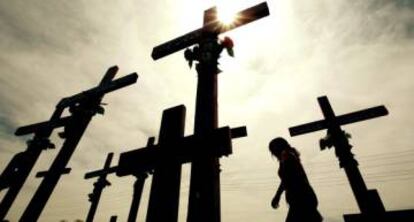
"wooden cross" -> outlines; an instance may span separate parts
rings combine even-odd
[[[379,106],[343,115],[336,116],[331,106],[327,97],[324,96],[317,99],[325,119],[289,128],[290,135],[295,136],[321,130],[327,129],[327,136],[320,140],[320,147],[323,151],[326,148],[335,147],[335,153],[339,160],[340,167],[344,169],[361,213],[360,215],[344,215],[345,222],[368,221],[401,221],[395,218],[412,218],[413,212],[406,211],[392,212],[385,213],[385,208],[380,198],[378,192],[374,189],[369,191],[359,170],[357,161],[351,151],[352,146],[349,144],[348,135],[341,129],[341,125],[349,124],[374,118],[389,114],[385,106]]]
[[[225,46],[218,42],[218,35],[225,32],[257,20],[269,15],[269,11],[266,2],[262,3],[237,13],[238,20],[229,25],[223,25],[217,18],[217,13],[215,7],[206,10],[204,14],[204,21],[203,27],[187,34],[155,47],[152,52],[152,58],[156,60],[190,46],[197,45],[192,49],[185,50],[185,57],[191,65],[193,61],[197,61],[196,69],[198,74],[198,82],[196,104],[194,135],[207,135],[218,127],[217,94],[217,74],[221,71],[217,68],[219,55]],[[220,172],[218,156],[207,155],[205,156],[200,155],[192,161],[190,189],[187,222],[218,222],[221,220],[220,205]],[[202,153],[203,148],[199,147],[194,147],[196,152]]]
[[[154,48],[151,55],[154,60],[157,60],[164,57],[196,44],[200,44],[205,38],[209,38],[214,37],[209,34],[214,34],[216,38],[220,34],[234,29],[260,19],[269,15],[269,11],[266,1],[255,6],[246,9],[236,13],[234,17],[238,20],[228,26],[224,24],[218,20],[217,15],[216,7],[213,7],[205,11],[204,16],[204,26],[201,28],[193,31],[155,47]]]
[[[94,171],[87,173],[84,178],[87,179],[98,177],[98,180],[94,183],[94,187],[93,192],[88,195],[91,205],[86,218],[86,222],[93,222],[94,218],[99,202],[103,189],[107,186],[111,186],[111,183],[106,179],[107,175],[114,172],[110,167],[113,156],[113,153],[109,153],[105,162],[104,166],[102,170]]]
[[[98,86],[78,94],[62,99],[59,106],[68,107],[71,114],[70,120],[64,126],[64,132],[59,135],[66,140],[51,166],[49,171],[37,176],[45,176],[38,189],[35,193],[28,206],[23,213],[20,221],[24,222],[29,221],[37,221],[62,174],[69,172],[66,166],[70,159],[75,149],[87,127],[92,118],[96,113],[103,114],[104,110],[101,104],[102,99],[105,94],[135,83],[138,77],[136,73],[131,74],[113,81],[112,80],[119,69],[115,66],[108,69],[108,70]],[[33,128],[25,131],[29,132],[37,129]]]
[[[15,135],[20,136],[33,133],[34,135],[33,139],[27,141],[27,147],[26,151],[16,154],[9,163],[0,177],[0,189],[8,188],[7,192],[0,205],[0,220],[3,220],[21,189],[27,178],[34,166],[43,150],[55,148],[54,144],[50,142],[49,138],[55,128],[63,127],[68,123],[72,116],[62,117],[61,116],[64,110],[71,105],[68,101],[68,98],[64,98],[57,104],[54,112],[49,120],[47,121],[20,127],[16,130]],[[83,92],[82,95],[86,96],[92,92]],[[40,177],[45,174],[41,172],[36,175]],[[115,84],[118,86],[123,84]]]
[[[7,192],[0,204],[0,221],[3,221],[13,203],[39,157],[42,151],[56,146],[50,142],[49,138],[55,128],[61,127],[65,124],[67,119],[61,119],[60,117],[64,109],[65,108],[57,106],[49,121],[39,124],[34,132],[34,137],[27,142],[27,149],[23,152],[16,154],[5,168],[0,177],[0,190],[8,188]],[[25,132],[29,127],[24,128],[19,128],[15,134],[18,135],[26,134]]]
[[[151,189],[150,194],[146,222],[168,221],[171,222],[178,221],[179,199],[180,193],[181,171],[181,164],[179,161],[160,155],[157,160],[158,164],[153,166]],[[158,142],[162,146],[171,143],[184,137],[186,109],[183,105],[170,108],[163,111]],[[155,138],[153,138],[146,146],[153,150],[156,150],[154,143]],[[169,150],[173,151],[179,149],[179,147],[162,147],[162,151],[168,152]]]
[[[153,180],[151,190],[147,216],[147,222],[164,221],[174,222],[178,220],[178,210],[181,172],[181,164],[190,162],[204,155],[219,156],[228,155],[232,153],[231,139],[246,136],[246,129],[243,127],[232,129],[225,127],[212,131],[210,135],[202,136],[195,135],[184,137],[185,111],[185,107],[182,105],[165,110],[163,114],[158,144],[153,144],[154,140],[150,140],[146,147],[126,152],[121,154],[116,172],[118,176],[137,175],[145,175],[135,183],[134,196],[138,201],[133,202],[136,210],[131,212],[129,217],[135,219],[145,177],[149,173],[153,173]],[[193,149],[195,146],[202,147],[201,152]],[[207,149],[211,147],[216,149]]]

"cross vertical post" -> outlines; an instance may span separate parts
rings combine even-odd
[[[225,32],[262,18],[270,14],[266,2],[262,3],[237,13],[236,17],[241,18],[232,25],[226,26],[218,21],[217,16],[216,8],[214,7],[205,11],[204,16],[203,27],[199,29],[153,48],[152,56],[154,60],[158,59],[185,48],[197,44],[192,50],[188,49],[185,52],[185,57],[191,66],[193,61],[197,61],[196,68],[198,76],[194,135],[206,135],[210,133],[218,127],[218,119],[217,98],[218,94],[217,87],[217,74],[220,72],[218,68],[218,61],[220,54],[224,47],[218,40],[218,35]],[[220,190],[220,165],[218,156],[200,156],[192,161],[190,185],[190,191],[187,222],[217,222],[221,221]]]
[[[180,194],[181,172],[181,163],[170,156],[159,156],[158,164],[154,169],[152,176],[152,181],[148,208],[146,222],[156,222],[160,221],[171,222],[178,221],[179,199]],[[186,109],[184,105],[179,106],[168,109],[163,112],[159,136],[159,143],[162,148],[173,148],[177,149],[179,147],[162,147],[162,145],[172,143],[184,137],[185,123],[185,119]]]
[[[62,174],[66,174],[70,172],[70,169],[66,167],[80,140],[93,116],[97,113],[103,114],[104,110],[100,103],[105,94],[135,83],[137,81],[138,75],[134,73],[116,80],[112,81],[118,69],[115,65],[108,70],[98,86],[91,89],[62,100],[59,105],[69,108],[71,115],[70,121],[64,126],[64,132],[59,135],[65,139],[61,149],[57,155],[48,172],[41,172],[36,176],[40,177],[43,176],[44,178],[24,212],[19,221],[23,222],[38,221],[39,217],[58,182]]]
[[[127,222],[136,222],[140,202],[145,181],[148,175],[145,173],[137,175],[139,174],[133,175],[136,177],[136,181],[134,183],[133,191],[133,195]]]
[[[137,217],[141,198],[144,185],[146,180],[148,176],[148,172],[133,172],[132,175],[134,175],[136,179],[134,183],[133,190],[133,195],[132,199],[129,213],[127,222],[136,222]],[[155,139],[155,137],[150,137],[147,142],[146,148],[147,147],[153,147]]]

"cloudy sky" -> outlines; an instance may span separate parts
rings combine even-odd
[[[391,111],[389,116],[343,127],[353,135],[352,144],[369,188],[377,188],[388,210],[414,208],[414,193],[411,189],[414,185],[414,147],[411,142],[414,135],[412,112],[414,108],[414,0],[400,0],[330,1],[268,0],[271,16],[226,34],[234,40],[236,58],[230,58],[223,53],[221,68],[224,72],[219,75],[219,126],[248,126],[249,137],[234,141],[234,155],[222,160],[222,217],[225,222],[246,221],[284,221],[287,210],[285,202],[277,212],[270,208],[270,201],[278,183],[276,162],[267,151],[267,143],[276,136],[288,137],[288,127],[320,119],[322,115],[316,100],[317,96],[327,95],[337,115],[383,104]],[[108,67],[117,64],[120,68],[119,77],[136,71],[140,76],[137,84],[108,95],[104,99],[108,104],[105,115],[94,118],[69,164],[72,169],[71,174],[62,177],[39,221],[52,222],[64,219],[71,221],[85,218],[89,205],[87,194],[92,191],[94,181],[83,180],[84,173],[102,167],[108,152],[116,152],[115,163],[119,153],[145,145],[147,138],[158,134],[162,110],[180,104],[185,104],[187,108],[186,135],[192,135],[197,74],[188,68],[181,51],[156,62],[149,57],[153,47],[201,26],[203,10],[217,4],[229,5],[238,10],[261,2],[256,0],[231,1],[227,0],[186,0],[166,1],[133,0],[115,1],[104,0],[64,1],[60,0],[8,1],[2,0],[0,6],[0,168],[4,168],[15,153],[25,150],[25,139],[13,136],[14,129],[20,126],[48,119],[59,99],[96,85]],[[318,140],[325,135],[321,132],[288,139],[301,153],[303,163],[320,202],[319,208],[326,221],[341,221],[342,214],[359,212],[343,171],[339,169],[333,150],[321,152],[318,147]],[[119,221],[125,221],[131,200],[133,177],[116,178],[113,174],[109,179],[113,185],[104,191],[96,217],[96,221],[108,221],[111,215],[118,215]],[[47,169],[59,150],[52,150],[43,153],[7,217],[12,221],[17,221],[41,181],[33,177],[35,172]],[[185,221],[188,195],[189,165],[183,167],[180,221]],[[150,180],[147,181],[139,214],[141,221],[145,216]],[[55,134],[51,137],[56,144],[62,144]]]

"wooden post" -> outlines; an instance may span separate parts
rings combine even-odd
[[[181,172],[181,163],[173,158],[166,156],[160,156],[159,164],[155,168],[153,173],[151,189],[146,222],[156,222],[160,221],[171,222],[178,221],[179,199],[180,194]],[[184,137],[185,123],[185,118],[186,110],[184,105],[179,106],[164,110],[162,117],[161,126],[159,134],[159,143],[161,147],[165,144],[173,143],[178,140]],[[178,149],[178,147],[167,147],[166,148]]]

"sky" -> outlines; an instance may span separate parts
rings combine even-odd
[[[387,210],[414,209],[414,147],[411,142],[414,135],[412,112],[414,105],[414,0],[400,0],[330,1],[268,0],[270,16],[222,35],[231,37],[235,44],[235,58],[223,54],[219,65],[223,71],[219,76],[219,125],[236,127],[246,125],[249,137],[233,140],[233,155],[221,159],[222,222],[245,221],[284,221],[288,205],[283,201],[279,210],[272,209],[269,204],[279,182],[277,175],[277,162],[267,151],[268,141],[279,136],[285,137],[301,154],[302,162],[319,200],[319,210],[327,222],[342,221],[342,214],[358,212],[351,190],[332,150],[319,151],[318,140],[326,135],[324,131],[291,138],[288,133],[289,127],[321,119],[322,115],[316,100],[319,96],[327,95],[337,115],[385,104],[391,114],[387,116],[342,127],[352,135],[353,150],[369,188],[378,190]],[[73,172],[62,177],[39,220],[47,222],[66,220],[84,219],[90,206],[86,196],[93,190],[93,180],[83,180],[84,173],[103,167],[107,153],[114,152],[116,164],[119,153],[144,146],[148,137],[158,135],[163,110],[183,103],[187,108],[186,135],[192,135],[197,76],[195,70],[189,68],[181,51],[154,62],[150,56],[153,47],[200,27],[204,10],[215,5],[229,5],[236,11],[261,2],[256,0],[186,0],[166,1],[132,0],[114,1],[104,0],[64,1],[60,0],[8,1],[2,0],[0,7],[0,170],[5,167],[14,154],[25,150],[25,140],[31,137],[15,137],[13,133],[17,127],[49,119],[55,105],[62,97],[69,96],[96,85],[110,66],[119,65],[119,77],[136,71],[140,75],[137,84],[109,94],[103,100],[107,103],[105,115],[94,117],[69,164]],[[95,221],[108,221],[112,215],[118,215],[118,221],[125,221],[129,210],[134,178],[111,175],[109,179],[113,185],[104,190]],[[7,217],[11,221],[17,221],[41,182],[33,175],[38,171],[47,170],[60,148],[43,152]],[[190,166],[186,164],[183,168],[179,221],[185,221],[187,204]],[[138,216],[141,222],[145,217],[151,180],[147,180]],[[57,129],[51,138],[58,146],[63,142],[56,135]]]

